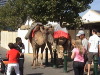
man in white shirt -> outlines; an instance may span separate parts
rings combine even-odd
[[[89,47],[88,60],[88,74],[86,75],[90,75],[90,69],[92,61],[94,56],[97,56],[98,58],[98,52],[100,55],[100,39],[97,35],[97,31],[98,30],[94,29],[92,31],[92,36],[90,36],[89,41]]]
[[[85,32],[83,30],[79,30],[79,31],[76,36],[77,36],[81,39],[82,43],[82,44],[85,48],[87,50],[88,45],[88,41],[85,36]]]

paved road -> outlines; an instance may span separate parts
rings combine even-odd
[[[74,75],[74,74],[72,66],[72,62],[68,62],[68,72],[66,73],[64,72],[63,67],[59,68],[54,68],[50,66],[48,67],[43,68],[37,67],[36,69],[32,69],[31,65],[32,61],[32,54],[25,54],[25,58],[24,71],[24,75]],[[0,55],[1,57],[5,57],[7,50],[1,47],[0,48]],[[0,75],[4,75],[2,74],[0,73]],[[91,73],[93,73],[92,71]],[[99,74],[100,74],[100,73],[99,72]],[[85,73],[85,75],[86,75],[86,74]]]
[[[24,71],[24,75],[73,75],[72,63],[68,63],[68,73],[65,73],[63,70],[63,68],[54,68],[50,66],[51,67],[47,67],[43,68],[37,67],[36,69],[32,69],[31,65],[32,61],[32,54],[25,54],[25,58]],[[4,48],[0,47],[0,55],[1,57],[5,57],[7,50]],[[2,75],[1,73],[0,75]]]

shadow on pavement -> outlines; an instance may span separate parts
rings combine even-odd
[[[33,74],[26,74],[29,75],[43,75],[43,73],[35,73]]]

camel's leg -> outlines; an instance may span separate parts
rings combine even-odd
[[[32,42],[33,52],[33,60],[32,67],[35,68],[36,66],[36,46],[34,42]]]
[[[32,65],[34,69],[36,66],[36,50],[33,50],[33,65]]]
[[[68,39],[64,40],[67,41],[62,45],[64,49],[64,53],[66,50],[67,52],[69,47],[68,43]]]
[[[68,39],[68,46],[67,51],[68,49],[67,53],[68,51],[68,55],[69,57],[71,52],[69,51],[72,50],[71,47],[72,43],[71,45],[71,41],[72,40]]]
[[[36,54],[34,49],[33,52],[33,58],[32,67],[35,68],[36,66]]]
[[[38,58],[39,54],[38,56],[39,52],[39,47],[37,47],[36,54],[36,63],[38,66]]]
[[[45,45],[44,43],[41,47],[41,56],[40,54],[41,58],[41,62],[40,60],[41,66],[43,66],[43,53],[45,46]]]
[[[51,64],[53,61],[53,56],[52,51],[52,47],[51,43],[47,42],[48,47],[49,47],[51,58]]]

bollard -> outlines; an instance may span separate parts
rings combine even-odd
[[[56,48],[54,51],[54,56],[53,67],[56,68],[57,68],[57,64],[56,61],[57,63],[57,59],[56,56],[57,58]]]
[[[45,65],[48,66],[48,48],[44,49],[46,50],[45,53]]]
[[[98,75],[98,56],[94,56],[94,75]]]
[[[64,72],[67,72],[67,51],[65,49],[64,54]]]

